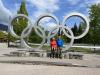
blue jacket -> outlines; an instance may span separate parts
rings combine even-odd
[[[61,39],[57,39],[56,41],[57,43],[58,48],[59,47],[63,47],[63,40]]]

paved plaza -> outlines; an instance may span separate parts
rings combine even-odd
[[[5,56],[2,54],[8,54],[10,52],[18,50],[17,48],[8,48],[2,49],[1,47],[0,52],[0,75],[100,75],[100,55],[92,54],[84,54],[83,59],[84,60],[74,59],[59,59],[55,58],[39,57],[12,57]]]
[[[25,63],[26,65],[26,63],[30,64],[28,63],[33,64],[44,64],[55,65],[60,66],[58,65],[63,66],[78,66],[82,67],[80,66],[85,67],[93,67],[100,68],[100,55],[92,54],[84,54],[83,56],[83,60],[75,59],[63,59],[65,58],[61,59],[53,58],[55,59],[51,58],[47,57],[49,58],[43,57],[27,57],[29,56],[23,57],[12,57],[14,56],[9,57],[4,55],[4,54],[8,54],[13,51],[20,50],[16,48],[4,48],[6,49],[1,48],[0,51],[0,62],[3,63]]]
[[[0,64],[0,67],[3,67],[1,68],[0,69],[0,75],[100,75],[100,68],[93,68],[79,67],[70,67],[58,66],[54,66],[40,65],[28,65],[14,64]]]

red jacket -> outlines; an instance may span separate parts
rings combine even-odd
[[[53,41],[50,41],[51,48],[57,48],[57,44],[55,40],[51,40]]]

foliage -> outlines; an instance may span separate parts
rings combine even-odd
[[[28,42],[33,43],[41,43],[42,39],[37,35],[34,29],[35,28],[33,28],[28,38]]]
[[[92,5],[90,8],[89,15],[90,13],[90,31],[89,31],[91,38],[91,44],[92,42],[95,46],[95,44],[100,44],[100,32],[99,34],[100,30],[100,4],[95,4],[96,5]]]
[[[16,33],[16,34],[20,36],[23,30],[27,25],[28,24],[28,20],[26,18],[20,17],[18,17],[14,19],[12,23],[14,30]],[[17,13],[18,14],[23,14],[27,16],[28,16],[28,14],[25,6],[25,2],[26,1],[22,0],[20,8]]]
[[[5,34],[1,31],[0,32],[0,38],[4,38]]]

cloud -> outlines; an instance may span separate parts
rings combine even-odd
[[[9,25],[7,24],[9,24],[9,20],[10,16],[12,16],[11,12],[6,8],[4,6],[1,0],[0,1],[0,23],[5,24]]]
[[[72,5],[77,5],[75,4],[79,3],[80,0],[66,0]]]
[[[34,5],[32,6],[36,8],[36,10],[33,14],[33,15],[35,18],[42,14],[46,12],[48,12],[52,13],[58,10],[59,10],[59,8],[58,4],[59,0],[25,0],[28,2],[32,5]]]
[[[84,1],[76,0],[66,0],[71,4],[70,7],[70,12],[69,10],[66,14],[65,12],[65,15],[72,12],[80,12],[86,15],[87,16],[88,15],[89,7],[90,6],[93,4],[98,3],[100,3],[100,0],[82,0]],[[74,4],[74,8],[73,6]]]
[[[88,12],[89,8],[88,7],[94,4],[96,4],[100,3],[100,0],[82,0],[84,1],[76,0],[66,0],[66,2],[69,2],[70,6],[71,12],[74,11],[78,11],[82,9],[86,12]],[[85,7],[86,10],[84,10]],[[76,7],[73,7],[74,6]]]
[[[49,22],[45,24],[41,24],[41,27],[45,28],[44,29],[44,30],[49,31],[51,31],[55,26],[56,28],[57,24],[52,22]]]
[[[95,3],[100,3],[100,0],[96,0]]]
[[[100,3],[100,0],[85,0],[86,5],[90,6],[91,5]]]
[[[52,22],[53,23],[48,23],[47,25],[49,30],[50,30],[57,26],[57,24],[56,24]]]
[[[56,21],[51,18],[47,17],[44,18],[39,21],[39,26],[44,29],[44,30],[49,31],[56,26],[57,26]]]
[[[27,1],[31,4],[37,8],[37,10],[47,11],[45,10],[47,10],[51,12],[55,12],[54,11],[59,9],[59,8],[58,4],[57,6],[58,0],[36,0],[38,1],[34,0],[25,0]]]
[[[15,3],[14,6],[14,8],[10,10],[13,14],[14,15],[16,15],[18,10],[19,10],[20,6],[20,3]]]
[[[35,18],[37,18],[41,15],[45,13],[53,13],[58,10],[59,10],[59,4],[58,6],[59,0],[25,0],[28,2],[34,7],[36,8],[36,10],[33,14],[32,16],[34,16],[30,18],[34,21],[37,19]],[[44,21],[43,19],[44,22],[40,25],[46,30],[50,30],[54,25],[55,27],[55,24],[48,21],[52,20],[49,18],[44,18]],[[33,17],[34,17],[34,18],[33,19]]]
[[[100,3],[100,0],[83,0],[81,4],[92,5],[92,4],[96,4]],[[67,0],[67,3],[68,1],[70,5],[80,5],[80,2],[82,1],[78,0]]]

